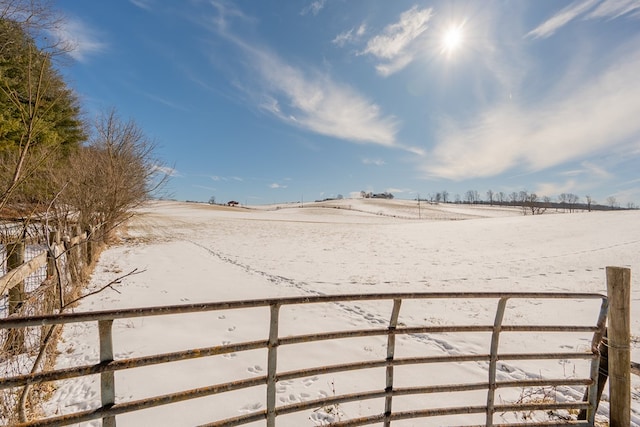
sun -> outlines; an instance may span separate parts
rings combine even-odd
[[[464,35],[461,24],[457,26],[452,26],[445,30],[443,34],[441,39],[442,49],[443,53],[451,54],[455,51],[459,49],[463,43]]]

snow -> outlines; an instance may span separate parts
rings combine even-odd
[[[103,252],[87,293],[136,268],[145,272],[125,278],[119,285],[82,300],[76,311],[293,296],[395,292],[498,291],[606,292],[605,266],[631,267],[633,275],[640,271],[640,211],[601,212],[524,216],[519,209],[422,203],[419,213],[416,201],[346,199],[337,201],[248,208],[229,208],[190,203],[156,202],[141,210],[123,235],[123,242]],[[268,336],[269,308],[114,321],[114,352],[117,359],[251,340],[264,340]],[[120,402],[266,374],[266,350],[257,350],[117,372],[115,401]],[[118,416],[118,426],[175,426],[200,424],[265,409],[265,386],[199,399]],[[283,307],[281,311],[280,336],[323,331],[380,327],[388,324],[391,308],[389,301]],[[278,371],[386,357],[386,337],[372,337],[279,347]],[[371,369],[278,382],[278,405],[327,396],[384,388],[384,369]],[[496,300],[403,301],[399,322],[405,325],[493,324]],[[521,324],[595,324],[599,301],[516,300],[509,302],[505,322]],[[467,334],[418,334],[398,337],[397,357],[454,354],[488,354],[490,333]],[[395,385],[406,386],[487,381],[487,363],[396,367]],[[500,344],[501,352],[580,351],[590,347],[590,334],[521,334],[503,334]],[[48,416],[99,407],[99,376],[57,383],[57,391],[44,407]],[[66,325],[59,346],[58,368],[98,362],[97,324]],[[499,379],[588,376],[588,363],[576,360],[557,361],[499,362]],[[385,402],[373,399],[277,418],[280,426],[318,425],[381,412]],[[445,393],[394,399],[394,410],[456,406],[460,404],[483,405],[487,399],[485,391],[455,394]],[[443,417],[392,423],[396,426],[483,423],[484,415],[457,417]],[[632,285],[632,360],[640,361],[638,302],[640,292]],[[581,400],[581,388],[543,389],[557,401]],[[632,413],[633,425],[640,426],[640,384],[634,375]],[[498,389],[496,403],[515,401],[526,396],[523,390]],[[598,417],[608,416],[607,388]],[[496,422],[513,421],[513,414],[496,414]]]

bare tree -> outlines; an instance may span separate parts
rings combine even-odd
[[[14,22],[33,34],[38,34],[44,32],[51,33],[53,29],[58,28],[63,21],[62,16],[56,12],[51,5],[52,1],[42,0],[0,0],[0,20],[6,20]]]
[[[494,193],[490,188],[487,192],[487,199],[489,202],[491,207],[492,206],[493,206],[494,197]]]
[[[527,212],[531,213],[531,215],[538,215],[542,214],[546,211],[546,207],[545,203],[550,198],[546,197],[542,199],[545,200],[541,202],[539,198],[536,193],[527,193],[525,199],[522,206],[524,214]]]
[[[514,191],[509,194],[509,200],[511,204],[515,206],[517,203],[519,199],[518,193]]]
[[[593,201],[591,196],[590,195],[586,195],[585,197],[587,206],[588,212],[591,212],[591,209]]]
[[[569,211],[572,212],[574,211],[577,204],[579,200],[579,196],[575,194],[571,193],[569,193],[566,200],[568,205],[569,205]]]
[[[443,190],[442,193],[442,201],[443,203],[447,203],[449,195],[449,193],[445,190]]]
[[[465,196],[467,200],[471,203],[475,204],[479,202],[481,200],[479,192],[476,190],[468,190]]]
[[[608,196],[606,200],[608,205],[610,208],[611,209],[615,209],[617,206],[617,200],[615,196]]]
[[[563,209],[566,209],[567,207],[568,202],[569,198],[570,195],[567,193],[561,193],[558,197],[558,201]]]
[[[496,199],[500,205],[504,204],[506,202],[507,198],[506,194],[505,193],[501,191],[501,192],[496,193]]]
[[[154,155],[155,146],[144,134],[135,122],[130,120],[126,122],[122,121],[113,109],[96,119],[94,135],[89,145],[79,150],[70,160],[68,183],[64,196],[64,201],[78,210],[80,223],[85,227],[99,224],[109,234],[115,227],[130,218],[134,209],[150,198],[151,194],[166,182],[168,176]]]

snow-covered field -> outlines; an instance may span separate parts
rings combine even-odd
[[[632,360],[640,361],[639,291],[633,280],[640,271],[640,211],[602,212],[523,216],[518,209],[448,205],[421,205],[419,212],[416,201],[344,200],[323,203],[247,209],[156,201],[140,212],[123,233],[123,242],[103,253],[88,290],[98,289],[115,278],[136,268],[145,272],[125,279],[119,285],[83,300],[76,311],[304,295],[394,292],[505,291],[606,292],[605,267],[611,265],[632,268]],[[126,320],[114,322],[114,352],[117,359],[265,338],[268,334],[268,309],[254,309],[244,313],[235,311]],[[260,350],[124,371],[116,373],[116,401],[125,401],[266,374],[266,351]],[[194,400],[119,416],[117,426],[191,426],[266,408],[264,386],[246,391]],[[373,303],[307,306],[282,310],[280,335],[383,326],[389,322],[390,304]],[[279,348],[278,370],[384,358],[386,338],[366,338]],[[283,404],[338,394],[385,388],[383,369],[311,377],[278,383],[278,403]],[[407,325],[492,324],[497,301],[448,301],[403,304],[399,322]],[[510,303],[506,320],[522,323],[594,324],[599,303],[525,301]],[[397,356],[488,353],[490,334],[413,335],[398,337]],[[396,368],[396,386],[405,386],[486,381],[487,363],[475,363]],[[97,325],[66,325],[59,348],[58,368],[98,362]],[[99,406],[99,376],[78,381],[62,381],[45,409],[50,416]],[[501,351],[570,351],[587,349],[591,338],[584,334],[561,334],[542,337],[535,334],[506,334],[501,340]],[[588,365],[579,361],[502,363],[499,367],[499,379],[587,376]],[[321,425],[329,421],[383,412],[384,402],[371,400],[277,418],[280,426]],[[445,393],[394,400],[394,410],[414,409],[416,404],[438,407],[485,404],[487,391],[451,395]],[[394,422],[394,426],[482,423],[485,416],[458,418],[435,418]],[[581,390],[566,388],[542,391],[558,401],[581,399]],[[633,425],[640,426],[640,383],[634,376],[632,414]],[[526,397],[526,390],[498,390],[496,403],[512,402]],[[496,422],[513,420],[513,414],[496,414]],[[607,417],[606,391],[598,416]]]

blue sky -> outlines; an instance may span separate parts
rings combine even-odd
[[[611,195],[623,205],[640,202],[640,0],[532,1],[450,1],[280,0],[242,1],[202,0],[116,0],[107,2],[58,0],[55,5],[68,19],[58,35],[77,46],[62,71],[77,92],[89,118],[114,106],[123,118],[133,118],[159,147],[158,153],[173,174],[168,190],[179,200],[231,200],[253,204],[319,199],[368,191],[393,193],[396,198],[410,199],[445,190],[452,196],[476,189],[484,199],[487,190],[510,192],[524,190],[553,197],[561,193],[589,195],[602,204]]]

